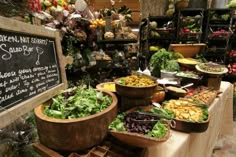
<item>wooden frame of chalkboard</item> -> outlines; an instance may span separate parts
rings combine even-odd
[[[59,93],[63,89],[67,88],[67,82],[65,70],[66,60],[62,53],[60,37],[59,32],[46,29],[41,26],[36,26],[4,17],[0,17],[0,122],[0,129],[3,128],[12,123],[18,118],[27,113],[37,106],[45,102]]]

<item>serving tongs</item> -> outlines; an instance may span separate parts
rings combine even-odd
[[[150,120],[146,119],[142,120],[133,120],[133,122],[144,124],[151,124],[149,123],[154,124],[158,122],[158,121],[166,123],[172,127],[173,128],[175,128],[176,124],[176,123],[173,119],[167,120],[169,119],[165,116],[158,114],[151,113],[147,112],[137,111],[135,112],[140,115],[150,116],[154,118],[155,119]]]

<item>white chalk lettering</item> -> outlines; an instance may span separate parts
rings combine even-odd
[[[36,84],[36,88],[40,88],[38,87],[45,85],[47,83],[43,82],[39,82],[41,83]]]
[[[36,92],[42,92],[46,90],[48,88],[45,86],[36,90],[38,91]]]
[[[20,37],[20,42],[23,43],[29,43],[30,39],[30,37]]]
[[[0,42],[14,42],[19,43],[19,39],[18,41],[17,36],[10,36],[4,35],[0,35]]]
[[[0,47],[0,49],[4,51],[5,52],[7,53],[5,54],[3,54],[1,58],[4,60],[9,60],[12,56],[12,54],[6,50],[5,51],[6,45],[7,44],[1,44]],[[5,48],[4,49],[4,47],[5,47]]]
[[[21,75],[20,77],[22,80],[34,78],[34,75],[32,74],[28,75]]]
[[[22,47],[9,47],[7,50],[7,45],[5,44],[1,44],[0,47],[1,50],[5,52],[5,54],[3,54],[1,58],[4,60],[8,60],[11,59],[13,54],[15,53],[19,53],[23,52],[24,57],[25,56],[29,56],[33,50],[33,48],[32,47],[28,47],[25,45],[20,46]]]
[[[23,54],[26,56],[28,56],[32,53],[30,52],[33,52],[33,47],[28,47],[25,45],[22,46],[23,50]]]
[[[47,78],[56,77],[58,77],[57,73],[53,73],[55,74],[47,74]]]
[[[0,103],[4,102],[5,101],[14,97],[13,93],[12,93],[8,95],[4,95],[3,97],[0,97]]]
[[[48,70],[48,73],[56,73],[58,71],[55,69],[51,70]]]
[[[10,71],[12,72],[6,72],[2,74],[2,72],[0,72],[0,78],[2,78],[2,79],[14,76],[16,76],[16,72],[14,71]]]
[[[37,77],[36,79],[34,79],[30,82],[32,83],[36,83],[40,81]]]
[[[9,83],[6,81],[2,81],[4,82],[0,82],[0,87],[7,87],[5,86]]]
[[[35,89],[34,91],[30,92],[29,95],[30,96],[37,94],[36,93]]]
[[[46,45],[47,45],[48,39],[43,39],[31,38],[31,43],[39,44]]]
[[[31,83],[26,80],[23,81],[25,87],[26,85],[28,87],[30,84]]]
[[[5,90],[5,92],[8,92],[13,90],[17,88],[19,86],[17,85],[11,85],[10,87],[6,87]]]
[[[21,90],[17,90],[16,94],[17,96],[21,94],[27,93],[28,90],[26,89],[19,89]]]
[[[40,72],[36,75],[39,77],[47,74],[45,73],[47,72]]]
[[[48,83],[53,82],[54,81],[53,77],[52,79],[48,79],[47,82]]]
[[[28,73],[31,73],[33,71],[30,69],[20,69],[22,70],[18,70],[18,74],[20,75]]]
[[[16,78],[10,79],[10,83],[14,83],[19,81],[19,77],[14,77]]]
[[[47,71],[48,69],[48,67],[46,66],[42,67],[37,67],[33,68],[33,72],[42,71]]]

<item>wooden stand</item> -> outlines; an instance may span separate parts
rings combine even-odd
[[[207,87],[212,88],[215,90],[219,90],[220,89],[220,85],[222,80],[222,76],[220,75],[210,75],[208,76],[207,77]]]
[[[134,107],[141,106],[146,106],[151,104],[152,100],[152,98],[151,97],[145,98],[129,98],[121,96],[120,100],[121,100],[120,106],[121,110],[121,111],[125,111]]]
[[[138,148],[124,145],[120,144],[121,143],[117,144],[118,141],[114,140],[112,140],[112,143],[108,141],[105,141],[103,145],[94,147],[89,150],[85,150],[84,152],[72,152],[60,153],[53,150],[49,148],[38,142],[32,144],[34,149],[43,157],[109,157],[125,157],[129,156],[142,157],[144,156],[144,151],[142,148]]]

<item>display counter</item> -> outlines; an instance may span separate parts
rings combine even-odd
[[[219,138],[225,135],[229,135],[233,133],[233,87],[232,83],[221,81],[220,92],[222,92],[214,101],[209,108],[210,120],[208,130],[202,133],[187,133],[171,130],[171,135],[168,140],[153,147],[151,147],[145,150],[145,157],[210,157],[215,146]]]

